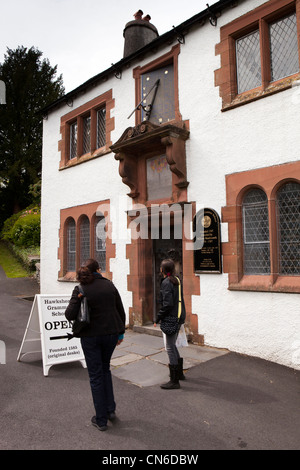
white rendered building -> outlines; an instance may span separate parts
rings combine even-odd
[[[146,324],[155,320],[160,262],[165,256],[173,258],[183,281],[187,317],[186,328],[192,341],[270,360],[296,369],[300,369],[300,118],[300,86],[299,61],[300,39],[300,2],[288,0],[246,0],[237,2],[222,0],[161,36],[141,11],[125,28],[124,58],[52,104],[45,111],[43,138],[41,278],[41,293],[71,294],[76,281],[76,270],[88,257],[97,257],[104,275],[113,281],[121,293],[130,326]]]

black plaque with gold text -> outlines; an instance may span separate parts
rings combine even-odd
[[[197,238],[196,248],[194,251],[194,269],[196,273],[222,273],[221,248],[220,219],[218,214],[212,209],[205,208],[197,213],[194,220],[194,232]],[[198,245],[200,248],[196,249]]]

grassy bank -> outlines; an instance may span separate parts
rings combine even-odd
[[[26,270],[19,260],[13,255],[6,245],[6,244],[0,241],[0,264],[5,272],[6,276],[10,278],[28,277],[30,274],[30,272]]]

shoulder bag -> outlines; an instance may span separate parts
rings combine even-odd
[[[90,323],[90,310],[86,296],[83,289],[81,285],[78,285],[79,291],[82,294],[79,312],[76,319],[73,323],[72,328],[73,336],[75,336],[81,333]]]

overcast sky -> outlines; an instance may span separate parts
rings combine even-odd
[[[49,59],[52,66],[58,65],[58,74],[62,74],[66,92],[70,91],[97,74],[105,70],[115,63],[122,59],[124,42],[123,31],[126,23],[133,20],[134,13],[141,9],[143,13],[151,15],[151,23],[155,25],[159,34],[163,34],[200,12],[206,9],[206,3],[212,4],[216,1],[202,0],[153,0],[149,1],[141,0],[1,0],[0,11],[1,24],[0,35],[0,63],[3,62],[7,48],[14,49],[21,45],[28,48],[32,46],[37,48],[43,53],[43,57]]]

